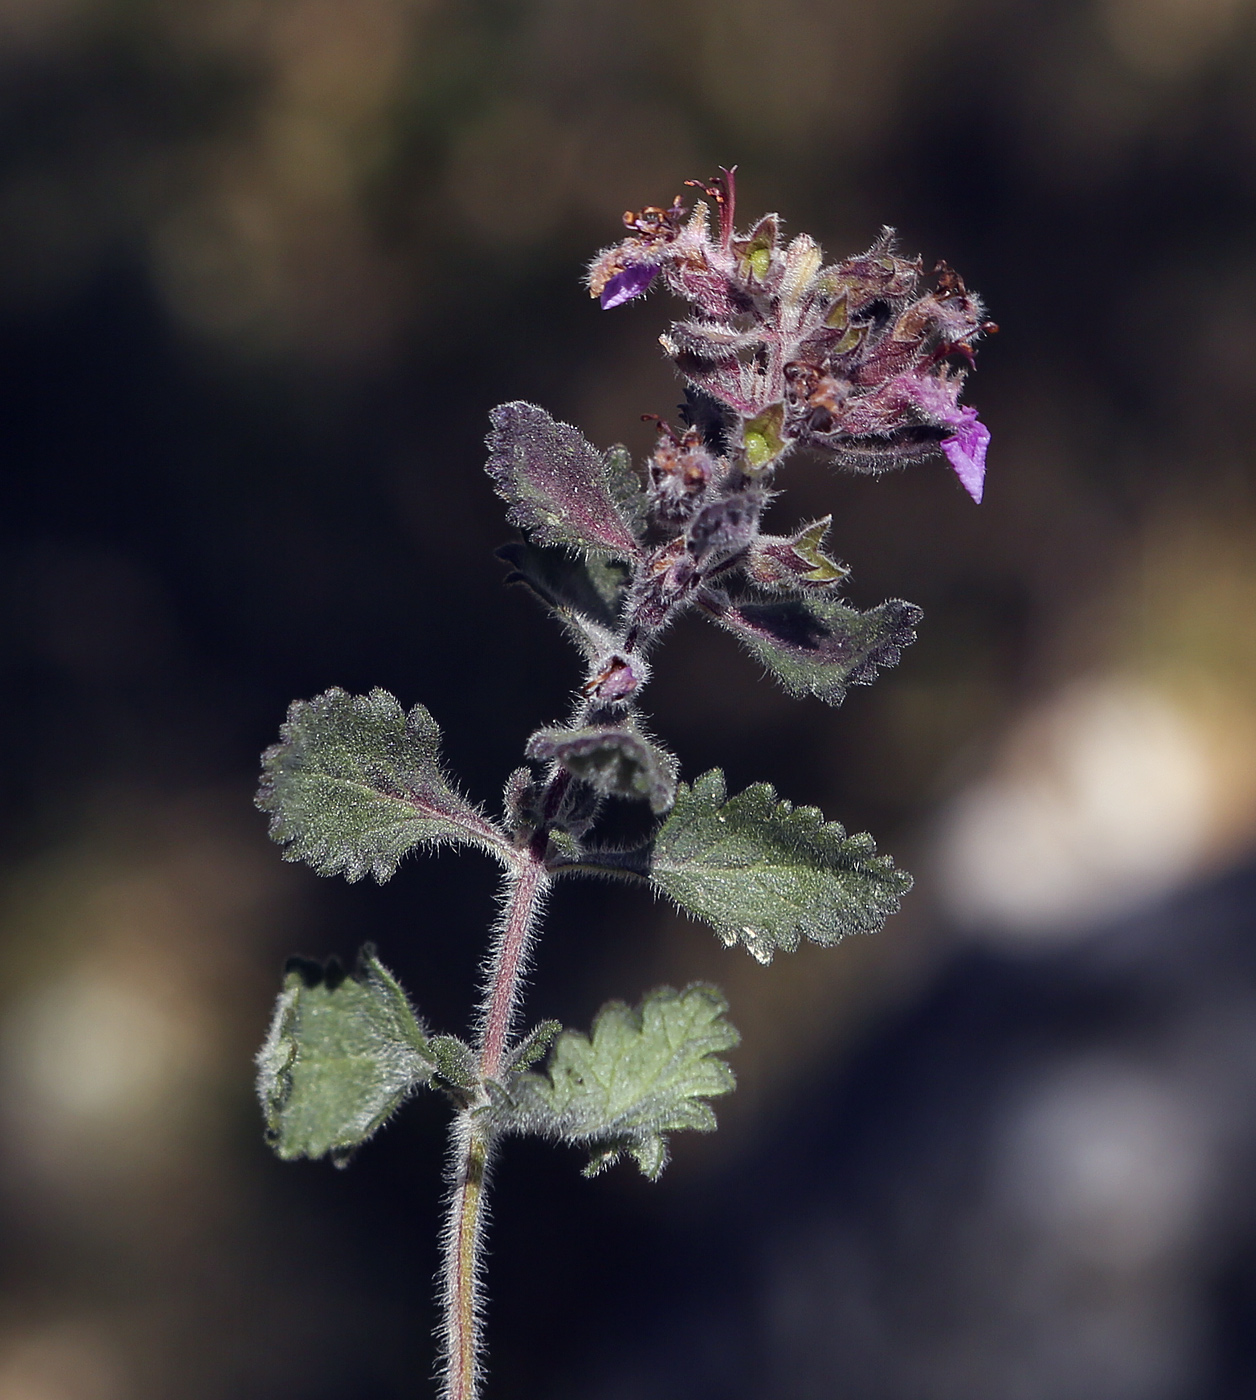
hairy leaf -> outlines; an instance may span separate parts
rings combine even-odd
[[[607,482],[620,514],[634,538],[639,540],[648,525],[648,500],[642,480],[634,465],[631,453],[622,443],[608,448],[603,459]]]
[[[779,950],[793,951],[803,936],[822,945],[832,945],[848,934],[877,931],[913,883],[887,856],[877,856],[870,835],[847,836],[839,823],[827,823],[815,807],[797,807],[777,799],[770,785],[757,784],[728,800],[722,772],[713,769],[689,787],[681,783],[672,811],[656,835],[648,870],[654,884],[686,912],[710,924],[728,947],[739,941],[764,964]]]
[[[667,1160],[666,1132],[684,1129],[711,1131],[716,1127],[714,1114],[706,1100],[732,1091],[735,1083],[731,1069],[716,1055],[738,1044],[739,1034],[725,1018],[727,1003],[717,989],[696,984],[679,993],[667,987],[648,994],[636,1009],[611,1001],[597,1015],[590,1036],[565,1030],[556,1041],[543,1072],[516,1075],[508,1084],[509,1106],[498,1105],[510,1127],[588,1146],[593,1154],[585,1174],[594,1175],[628,1152],[650,1180],[658,1178]]]
[[[633,528],[638,510],[632,488],[631,461],[622,447],[600,454],[575,427],[558,422],[536,405],[516,401],[495,408],[490,415],[493,428],[487,440],[490,452],[487,468],[498,494],[509,504],[509,520],[541,544],[560,545],[630,557],[639,551]]]
[[[517,540],[496,550],[497,556],[513,567],[505,582],[523,584],[551,610],[590,660],[612,648],[619,625],[619,615],[630,578],[630,571],[624,562],[597,555],[581,558],[564,549],[538,546]]]
[[[799,696],[809,693],[831,705],[840,705],[850,684],[871,684],[881,667],[896,665],[903,647],[915,640],[914,629],[923,614],[917,606],[896,599],[862,613],[837,600],[811,594],[807,599],[778,597],[752,590],[736,600],[710,589],[700,598],[705,611],[740,638],[754,656],[770,669],[788,693]]]
[[[507,1069],[522,1071],[527,1069],[546,1054],[555,1038],[562,1030],[562,1024],[555,1020],[547,1020],[540,1023],[517,1044],[508,1057]]]
[[[428,1082],[436,1065],[428,1041],[399,984],[366,947],[353,974],[346,977],[334,961],[325,967],[300,958],[291,960],[266,1041],[258,1055],[258,1091],[266,1119],[268,1140],[282,1159],[330,1156],[342,1166],[351,1152],[375,1132],[413,1089]]]
[[[392,694],[378,688],[366,696],[351,696],[337,687],[312,700],[292,703],[278,743],[265,752],[257,805],[271,816],[270,835],[286,847],[284,859],[307,861],[322,875],[343,873],[352,882],[369,872],[380,882],[390,878],[402,857],[416,847],[446,842],[475,844],[505,859],[510,849],[506,839],[480,811],[451,787],[440,766],[438,726],[421,704],[406,714]]]
[[[621,726],[597,725],[574,730],[556,728],[537,731],[529,740],[526,752],[530,758],[556,761],[579,779],[603,794],[647,800],[654,812],[663,812],[671,806],[676,786],[676,764],[672,756],[643,737],[634,726],[627,724]]]
[[[473,1049],[459,1038],[448,1035],[437,1035],[429,1040],[429,1049],[435,1064],[435,1072],[438,1078],[456,1090],[471,1091],[478,1089],[480,1080],[477,1058]]]

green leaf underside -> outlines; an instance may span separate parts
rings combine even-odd
[[[480,811],[452,788],[440,767],[440,729],[422,704],[405,713],[393,695],[378,688],[366,696],[351,696],[337,687],[311,700],[292,703],[278,743],[265,752],[257,806],[271,816],[270,835],[285,847],[284,859],[305,861],[322,875],[343,874],[353,882],[370,872],[379,883],[389,879],[406,853],[418,847],[443,843],[476,845],[506,859],[510,851],[506,839]]]
[[[515,401],[492,410],[487,470],[499,495],[509,504],[508,519],[538,542],[624,556],[636,555],[638,548],[632,525],[639,512],[631,480],[631,461],[621,447],[600,454],[575,427],[559,422],[537,406]]]
[[[386,1121],[413,1089],[430,1081],[435,1065],[427,1039],[399,984],[366,948],[353,975],[344,976],[334,963],[326,969],[297,959],[287,975],[265,1043],[258,1055],[258,1091],[266,1119],[268,1139],[281,1159],[333,1157],[339,1164]]]
[[[619,624],[619,613],[631,576],[628,566],[620,561],[597,555],[583,558],[564,548],[535,545],[516,540],[496,550],[498,557],[513,567],[505,582],[523,584],[548,606],[556,610],[577,612],[608,630],[614,630]]]
[[[603,458],[603,467],[610,492],[617,505],[620,514],[635,539],[640,539],[647,527],[648,515],[648,501],[641,478],[635,469],[630,451],[623,444],[616,444],[607,450]]]
[[[557,728],[537,731],[529,740],[526,754],[531,758],[556,761],[576,777],[604,795],[645,799],[656,813],[666,811],[672,803],[676,786],[676,765],[674,759],[631,728],[608,726],[591,726],[575,730]]]
[[[793,951],[803,937],[828,946],[848,935],[878,931],[912,885],[911,877],[895,867],[889,856],[877,856],[872,838],[865,834],[847,837],[840,823],[826,823],[820,811],[777,800],[772,787],[759,783],[728,800],[722,772],[713,769],[689,787],[681,783],[674,807],[655,838],[648,871],[654,884],[683,910],[709,924],[728,947],[740,941],[757,960],[767,963],[776,951]]]
[[[773,673],[789,695],[811,694],[831,705],[840,705],[850,684],[871,684],[880,669],[898,663],[902,648],[915,640],[914,629],[923,615],[918,606],[899,600],[890,600],[864,613],[824,597],[784,598],[751,590],[736,600],[709,592],[701,601],[706,611],[741,640],[751,653]]]
[[[589,1035],[565,1030],[552,1047],[544,1072],[520,1074],[510,1082],[509,1126],[589,1147],[592,1155],[585,1174],[593,1175],[628,1153],[647,1177],[657,1179],[667,1161],[666,1133],[686,1128],[708,1133],[716,1127],[714,1112],[705,1100],[730,1092],[736,1084],[730,1067],[716,1056],[739,1043],[739,1034],[725,1018],[727,1004],[716,988],[696,984],[680,992],[665,987],[648,994],[636,1009],[613,1001],[599,1011]]]

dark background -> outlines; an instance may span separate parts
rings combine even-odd
[[[510,535],[480,466],[488,408],[521,397],[640,453],[680,395],[654,342],[669,313],[660,296],[603,315],[579,285],[584,261],[619,234],[621,210],[669,202],[684,180],[738,162],[743,223],[770,208],[844,257],[893,223],[907,252],[956,265],[1001,323],[967,392],[993,430],[986,503],[976,508],[940,462],[874,480],[791,462],[780,524],[830,512],[856,604],[906,596],[927,620],[900,667],[835,711],[783,697],[729,639],[693,620],[675,629],[650,694],[658,730],[691,776],[720,763],[736,788],[760,778],[876,839],[921,878],[902,912],[877,938],[757,965],[633,890],[572,884],[557,891],[527,1010],[585,1026],[602,1000],[703,977],[724,985],[745,1038],[716,1137],[681,1139],[658,1187],[621,1168],[589,1184],[574,1153],[511,1142],[499,1165],[491,1243],[490,1398],[844,1397],[848,1400],[1235,1400],[1256,1393],[1253,1177],[1256,1104],[1256,558],[1251,402],[1256,394],[1256,13],[1242,0],[323,0],[6,0],[0,3],[0,663],[4,668],[0,1219],[0,1395],[6,1400],[381,1400],[428,1393],[444,1114],[434,1097],[412,1106],[346,1170],[274,1161],[262,1143],[250,1069],[286,953],[349,955],[372,938],[435,1026],[464,1031],[493,898],[492,870],[476,855],[412,861],[388,887],[346,886],[282,864],[250,802],[258,759],[293,696],[380,685],[432,709],[466,789],[492,803],[532,727],[561,716],[578,668],[553,624],[502,579],[492,551]]]

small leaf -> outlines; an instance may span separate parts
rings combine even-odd
[[[792,592],[828,587],[845,579],[851,571],[824,553],[823,542],[832,520],[831,515],[802,527],[790,537],[759,535],[750,548],[745,565],[746,572],[755,584],[769,589]]]
[[[268,1139],[281,1159],[332,1157],[342,1166],[351,1152],[374,1133],[416,1087],[429,1083],[435,1064],[430,1045],[400,986],[367,946],[362,950],[356,971],[346,978],[334,960],[325,967],[302,959],[291,960],[268,1035],[258,1057],[258,1091],[266,1118]]]
[[[673,810],[656,835],[649,865],[652,882],[686,912],[710,924],[727,947],[740,942],[764,964],[779,950],[793,951],[802,937],[830,946],[849,934],[875,932],[897,908],[913,881],[886,856],[877,856],[872,838],[865,834],[847,837],[840,823],[826,823],[819,810],[778,801],[771,786],[759,783],[728,800],[722,773],[713,769],[689,787],[681,783]]]
[[[499,1102],[498,1109],[510,1127],[588,1146],[593,1154],[585,1174],[594,1175],[627,1151],[651,1180],[659,1177],[667,1158],[665,1133],[683,1129],[710,1132],[716,1127],[714,1114],[706,1100],[732,1091],[735,1083],[731,1069],[716,1055],[738,1044],[739,1034],[725,1018],[727,1003],[715,988],[696,984],[679,993],[667,987],[648,994],[637,1009],[612,1001],[597,1014],[590,1036],[565,1030],[552,1048],[544,1073],[519,1074],[509,1083],[509,1103]]]
[[[562,1024],[555,1020],[547,1020],[538,1024],[515,1048],[510,1054],[507,1066],[509,1070],[522,1071],[527,1069],[546,1054],[555,1038],[562,1030]]]
[[[380,688],[357,698],[336,687],[310,701],[292,703],[278,743],[265,751],[257,807],[271,815],[270,835],[286,847],[284,859],[307,861],[320,875],[344,874],[352,882],[369,872],[380,882],[390,878],[403,856],[417,847],[445,842],[477,845],[507,860],[511,848],[497,827],[451,787],[440,766],[438,726],[421,704],[406,714],[393,696]]]
[[[590,660],[612,647],[619,627],[619,614],[632,573],[623,562],[596,555],[582,558],[565,549],[537,546],[519,540],[498,548],[496,556],[513,567],[505,581],[524,585],[551,610]]]
[[[631,453],[623,444],[615,444],[604,453],[603,462],[607,482],[620,514],[634,538],[639,539],[646,528],[648,517],[648,499],[641,479],[634,465]]]
[[[631,523],[637,511],[629,486],[630,460],[622,447],[601,455],[574,427],[556,421],[540,408],[521,401],[495,407],[490,416],[494,428],[487,439],[490,453],[487,469],[497,491],[509,505],[509,520],[542,544],[569,546],[628,558],[639,551]]]
[[[738,260],[738,269],[742,277],[748,280],[752,277],[761,283],[765,282],[772,265],[773,255],[779,235],[779,221],[777,216],[770,214],[761,218],[745,240],[733,240],[732,249]]]
[[[702,606],[717,621],[738,636],[756,658],[770,669],[787,692],[798,697],[809,693],[831,705],[840,705],[850,684],[871,684],[881,667],[896,665],[903,647],[915,640],[914,629],[923,614],[916,605],[893,599],[863,613],[839,601],[809,594],[806,601],[750,591],[735,600],[710,588],[701,597]]]
[[[472,1048],[456,1036],[440,1035],[430,1038],[429,1049],[434,1061],[436,1075],[455,1089],[469,1091],[477,1090],[481,1082],[477,1058]]]
[[[539,730],[530,737],[526,752],[529,758],[556,762],[601,794],[648,800],[653,811],[661,812],[670,808],[676,788],[676,763],[672,756],[647,740],[632,726],[596,725],[574,730],[558,728]]]

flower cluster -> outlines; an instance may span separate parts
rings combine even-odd
[[[718,231],[712,231],[710,206],[700,201],[689,214],[678,197],[671,206],[624,214],[628,237],[597,255],[588,272],[589,291],[608,309],[643,295],[657,279],[692,305],[694,315],[673,325],[660,342],[697,394],[691,416],[697,432],[687,441],[665,432],[652,471],[664,497],[657,513],[688,519],[687,504],[704,494],[711,475],[706,449],[733,457],[750,476],[764,475],[795,445],[815,450],[857,470],[875,471],[941,451],[974,501],[981,501],[989,432],[972,408],[958,404],[966,371],[953,361],[972,363],[975,340],[994,329],[980,301],[949,266],[938,264],[935,285],[922,290],[922,263],[895,255],[893,231],[885,228],[867,253],[827,266],[816,242],[804,233],[784,242],[777,214],[764,215],[745,235],[736,232],[734,172],[700,186],[718,210]]]

